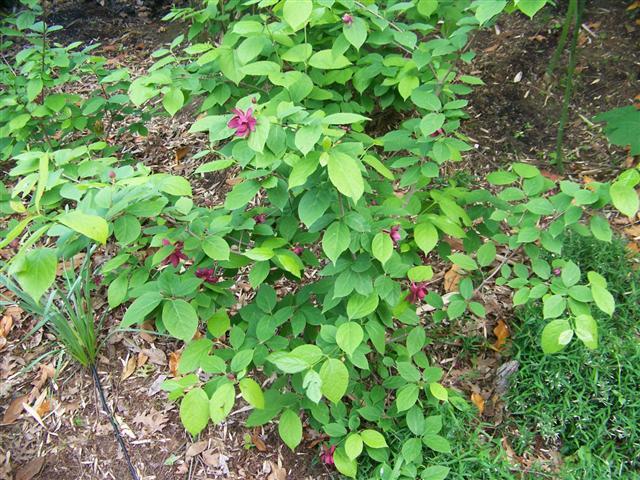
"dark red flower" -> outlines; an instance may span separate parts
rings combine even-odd
[[[263,213],[261,214],[259,214],[253,217],[254,221],[258,224],[261,224],[265,222],[267,218],[267,215]]]
[[[334,465],[334,458],[333,458],[336,447],[335,445],[330,446],[324,445],[322,447],[322,451],[320,455],[321,460],[324,464],[329,465]]]
[[[296,246],[292,249],[293,253],[294,253],[299,256],[304,252],[304,247],[300,246]]]
[[[350,26],[353,22],[353,17],[349,13],[345,13],[342,18],[342,22],[347,25]]]
[[[441,135],[444,135],[445,131],[441,128],[431,134],[431,137],[437,137]]]
[[[253,114],[253,109],[250,108],[245,112],[239,109],[233,109],[234,115],[227,125],[230,128],[235,129],[235,135],[241,138],[245,138],[249,136],[251,132],[255,131],[256,127],[256,120]]]
[[[412,282],[409,288],[410,292],[407,298],[411,303],[416,303],[423,300],[427,294],[426,284],[422,283],[417,284]]]
[[[399,231],[400,229],[400,225],[396,225],[390,228],[389,235],[392,240],[394,244],[396,244],[400,241],[401,237],[401,235]]]
[[[183,247],[183,242],[179,241],[174,244],[174,248],[172,252],[161,262],[165,265],[171,264],[173,267],[177,267],[182,260],[187,260],[188,256],[182,251]],[[163,239],[162,243],[165,247],[171,245],[171,242],[167,239]]]
[[[116,172],[112,170],[110,170],[108,175],[111,180],[115,180],[116,176]]]
[[[195,276],[203,280],[207,283],[213,284],[217,283],[221,279],[215,274],[215,270],[212,268],[200,268],[196,270]]]

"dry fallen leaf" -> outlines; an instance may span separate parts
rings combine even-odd
[[[631,237],[640,237],[640,225],[634,225],[623,230],[625,234]]]
[[[453,265],[450,270],[447,271],[444,276],[444,286],[445,292],[449,293],[458,290],[458,286],[460,282],[463,277],[462,270],[457,265]]]
[[[473,404],[477,407],[480,415],[482,415],[484,411],[485,405],[485,401],[481,394],[474,392],[471,395],[471,400]]]
[[[186,147],[181,147],[176,149],[175,152],[175,160],[178,165],[182,159],[188,154],[190,150],[190,146],[184,146]]]
[[[146,363],[149,358],[148,356],[141,352],[139,352],[137,357],[136,364],[136,368],[139,368],[146,364]]]
[[[267,480],[287,480],[286,469],[281,466],[282,465],[277,465],[273,462],[269,462],[271,467],[271,471],[267,478]]]
[[[192,444],[187,448],[186,453],[186,457],[188,458],[193,457],[205,451],[208,445],[208,441],[204,439],[204,441],[197,442]]]
[[[256,447],[259,451],[263,452],[267,451],[267,448],[265,443],[255,430],[253,433],[252,431],[251,438],[252,442]]]
[[[492,346],[493,350],[499,351],[503,348],[506,343],[506,341],[509,336],[509,330],[507,326],[503,320],[499,320],[498,323],[494,329],[493,332],[497,339]]]
[[[15,480],[30,480],[34,478],[42,469],[45,463],[46,457],[39,457],[29,462],[18,470],[15,477]]]
[[[121,379],[122,381],[128,378],[135,372],[136,366],[136,358],[132,356],[131,356],[126,363],[124,367],[121,375]]]
[[[0,337],[7,337],[9,333],[13,326],[14,320],[13,322],[13,317],[9,315],[4,315],[0,321]]]
[[[19,417],[23,409],[23,405],[27,400],[29,396],[25,395],[24,396],[18,397],[13,400],[5,412],[3,417],[2,424],[7,425],[13,424]]]
[[[169,367],[171,374],[175,377],[179,376],[177,370],[180,358],[180,352],[170,352],[169,357]]]

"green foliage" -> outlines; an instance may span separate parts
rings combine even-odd
[[[556,356],[544,356],[538,349],[538,335],[542,327],[540,307],[537,303],[518,310],[519,321],[513,334],[514,358],[521,363],[520,369],[513,375],[506,399],[511,419],[510,424],[519,434],[510,436],[510,442],[518,454],[540,444],[540,440],[560,450],[566,460],[562,478],[580,479],[601,478],[631,478],[638,469],[637,451],[640,444],[640,410],[636,390],[640,380],[637,364],[640,359],[640,348],[637,340],[640,297],[640,276],[631,267],[625,257],[626,251],[619,239],[607,245],[572,234],[567,240],[563,253],[583,270],[598,269],[608,278],[608,285],[616,302],[616,314],[612,317],[596,311],[593,316],[598,323],[600,335],[598,348],[591,351],[571,344]],[[576,335],[580,336],[584,327],[581,321],[576,321]]]
[[[372,3],[288,0],[247,5],[235,1],[173,9],[166,19],[188,21],[188,32],[152,54],[155,61],[147,74],[132,81],[126,69],[108,70],[104,59],[73,47],[50,47],[45,23],[12,19],[4,32],[29,42],[10,65],[0,65],[2,132],[1,154],[16,163],[10,173],[15,185],[0,196],[2,211],[14,214],[1,245],[17,241],[21,251],[4,266],[37,305],[54,281],[56,264],[94,243],[109,243],[114,255],[100,266],[111,308],[128,305],[120,326],[124,330],[144,322],[186,343],[177,378],[163,383],[170,399],[181,402],[180,418],[191,435],[198,435],[209,422],[220,423],[231,413],[239,393],[253,409],[246,422],[251,427],[277,420],[279,434],[291,450],[301,444],[303,424],[329,436],[336,467],[345,476],[360,477],[365,466],[371,478],[442,478],[449,474],[448,458],[458,450],[439,411],[465,411],[466,401],[443,384],[444,370],[428,356],[425,324],[486,315],[476,293],[490,278],[514,290],[514,304],[543,302],[543,318],[552,320],[542,336],[543,350],[556,353],[575,336],[591,349],[599,343],[592,305],[611,315],[615,308],[606,278],[562,258],[562,245],[570,233],[611,241],[611,231],[597,211],[611,203],[629,215],[638,174],[634,169],[612,184],[553,182],[532,165],[514,164],[488,176],[493,189],[464,185],[444,174],[447,163],[457,161],[472,147],[459,129],[472,87],[483,81],[460,72],[460,65],[474,57],[467,49],[470,33],[509,7],[531,15],[544,3],[451,0]],[[195,156],[204,160],[198,175],[234,168],[239,179],[221,205],[209,209],[196,204],[188,178],[152,172],[103,140],[115,124],[144,134],[144,121],[154,115],[174,115],[188,105],[198,112],[190,133],[208,136],[209,147]],[[449,270],[454,264],[462,277],[457,291],[445,296],[424,286],[435,274],[432,264]],[[95,75],[104,87],[85,98],[52,92],[87,75]],[[253,292],[239,309],[233,286],[245,274]],[[377,129],[373,121],[378,112],[399,114],[400,122]],[[458,238],[463,246],[454,252],[445,237]],[[430,304],[430,313],[417,315],[416,303]],[[522,260],[511,267],[506,261],[517,253]]]
[[[630,147],[630,155],[640,155],[640,139],[638,133],[640,130],[640,110],[631,104],[630,106],[614,109],[597,115],[593,120],[606,123],[604,132],[611,144],[623,147]]]

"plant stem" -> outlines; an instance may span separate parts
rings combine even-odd
[[[560,37],[554,54],[547,68],[546,75],[547,77],[551,77],[560,58],[565,47],[568,36],[569,30],[572,20],[575,15],[577,10],[578,0],[569,0],[569,4]],[[576,22],[579,27],[580,23]]]
[[[94,365],[91,365],[91,369],[96,389],[97,389],[103,408],[107,415],[113,428],[116,438],[121,448],[130,473],[132,480],[139,480],[138,475],[132,463],[125,443],[122,437],[117,423],[106,400],[99,377],[98,373]]]
[[[560,173],[564,173],[563,154],[562,148],[566,124],[568,117],[569,106],[573,92],[574,85],[573,80],[577,59],[577,45],[585,0],[574,0],[579,2],[576,10],[573,35],[569,55],[569,63],[565,83],[565,88],[562,109],[558,129],[556,148],[556,154],[555,163]]]

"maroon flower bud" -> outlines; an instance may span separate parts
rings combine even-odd
[[[304,248],[301,246],[296,246],[292,249],[293,253],[294,253],[299,256],[304,252]]]
[[[560,268],[556,268],[553,270],[553,274],[557,276],[561,275],[561,270]]]
[[[426,287],[424,283],[411,283],[409,289],[410,291],[408,297],[409,302],[416,303],[423,300],[428,293]]]
[[[245,112],[239,109],[233,109],[234,116],[230,120],[227,125],[230,128],[235,130],[235,135],[240,138],[247,138],[250,134],[252,132],[256,130],[256,119],[253,114],[253,109],[250,108]]]
[[[445,131],[441,128],[431,134],[431,137],[437,137],[441,135],[444,135]]]
[[[353,16],[347,13],[343,15],[342,19],[343,23],[349,26],[352,25],[353,21]]]
[[[173,251],[161,262],[165,265],[171,264],[173,267],[177,267],[182,260],[186,260],[188,259],[187,255],[183,253],[183,242],[175,242]],[[166,239],[163,239],[163,245],[167,246],[172,244]]]
[[[389,235],[392,240],[394,244],[396,244],[400,241],[401,237],[401,235],[399,231],[400,230],[400,226],[399,225],[395,225],[390,229],[389,234]]]
[[[262,213],[263,214],[259,214],[253,217],[254,221],[258,224],[261,224],[265,222],[267,218],[266,214]]]
[[[115,180],[116,176],[116,172],[112,170],[111,170],[108,175],[111,180]]]
[[[327,465],[334,465],[334,454],[336,447],[335,445],[331,446],[322,445],[322,451],[320,457],[322,462]]]
[[[162,239],[162,244],[163,246],[167,246],[171,245],[171,243],[168,239],[164,238],[166,239]]]
[[[215,270],[212,268],[200,268],[196,270],[195,276],[203,280],[207,283],[214,284],[219,282],[220,278],[215,274]]]

